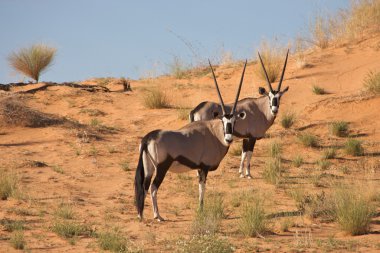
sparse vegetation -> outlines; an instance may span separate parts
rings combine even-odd
[[[0,220],[0,224],[4,227],[5,231],[11,232],[20,230],[24,230],[25,228],[25,226],[24,221],[18,220],[2,219],[4,220]]]
[[[53,167],[52,165],[52,170],[60,174],[64,174],[64,171],[62,167],[58,165],[54,165]]]
[[[225,239],[220,238],[215,235],[196,235],[187,240],[180,239],[182,240],[177,241],[177,252],[192,253],[198,252],[201,253],[231,253],[235,251],[234,247]]]
[[[263,200],[260,198],[256,198],[251,202],[244,205],[241,216],[242,216],[241,221],[240,219],[239,226],[240,230],[244,235],[249,237],[260,236],[268,231],[268,223],[266,217],[266,213],[265,213]]]
[[[326,94],[326,92],[323,88],[316,85],[313,85],[312,88],[312,92],[317,95],[322,95]]]
[[[259,50],[262,59],[266,70],[268,75],[269,81],[272,83],[276,81],[280,75],[282,70],[283,60],[284,55],[285,57],[285,50],[278,45],[277,43],[273,42],[262,41]],[[266,79],[264,71],[261,66],[256,68],[256,73],[262,80],[266,81]]]
[[[92,236],[94,232],[91,228],[86,225],[84,225],[70,221],[55,221],[52,226],[51,229],[52,231],[62,237],[67,238],[71,238],[79,236]]]
[[[166,95],[163,91],[156,89],[151,89],[153,90],[148,90],[145,94],[143,98],[143,102],[145,107],[151,109],[157,109],[168,108],[169,106],[169,104],[168,99]]]
[[[13,248],[21,250],[25,248],[26,244],[26,242],[24,236],[24,232],[21,230],[19,230],[12,233],[10,238],[10,242]]]
[[[316,46],[322,49],[328,48],[330,40],[329,20],[322,15],[324,14],[318,13],[319,14],[315,15],[314,19],[310,24],[311,42]]]
[[[282,127],[286,129],[290,128],[293,125],[295,121],[295,114],[291,112],[288,112],[284,113],[281,117],[281,121],[280,119],[281,125]]]
[[[282,171],[280,159],[270,159],[266,162],[265,167],[263,173],[263,177],[267,182],[275,185],[279,185],[281,178]]]
[[[335,121],[337,122],[332,122],[330,125],[330,132],[334,135],[340,137],[344,137],[348,135],[348,128],[349,130],[348,122],[342,121]]]
[[[338,188],[334,193],[335,215],[337,221],[343,230],[353,235],[359,235],[367,233],[370,231],[370,224],[371,220],[375,213],[375,207],[365,195],[361,193],[362,190],[357,189],[351,185]]]
[[[361,141],[354,139],[348,139],[345,144],[344,149],[346,153],[346,154],[354,156],[360,156],[364,154],[364,149],[362,146]]]
[[[173,76],[177,79],[182,79],[187,77],[188,76],[189,68],[180,57],[176,56],[174,56],[172,62],[168,64],[169,72],[169,74]]]
[[[231,155],[235,156],[239,156],[243,153],[242,152],[241,146],[235,144],[231,149],[230,147],[230,151]]]
[[[369,92],[376,94],[380,94],[380,72],[370,71],[366,74],[366,75],[363,81],[363,84],[366,90]]]
[[[326,159],[321,159],[317,161],[317,163],[319,170],[323,170],[322,171],[326,170],[331,166],[331,162]]]
[[[323,154],[322,158],[325,159],[332,159],[336,157],[336,149],[334,148],[327,148],[329,149],[325,149],[323,152]]]
[[[120,165],[124,172],[125,171],[130,171],[131,170],[129,164],[129,162],[125,160],[126,161],[123,161]]]
[[[184,107],[179,107],[181,108],[177,108],[178,118],[178,119],[183,120],[188,120],[189,118],[189,114],[191,110],[190,108]]]
[[[0,169],[0,198],[1,200],[5,200],[14,195],[17,189],[18,182],[17,177],[14,173],[6,171],[2,169]]]
[[[306,147],[317,147],[319,145],[319,141],[317,137],[316,136],[309,133],[303,133],[299,135],[298,134],[298,139],[300,143],[304,145]]]
[[[58,207],[55,212],[55,215],[60,218],[67,219],[74,219],[75,214],[73,210],[73,208],[71,204],[63,203],[61,203]]]
[[[293,166],[297,167],[298,168],[302,165],[304,161],[302,156],[300,155],[298,155],[294,157],[292,161]]]
[[[16,52],[14,52],[8,57],[8,61],[11,67],[15,69],[16,71],[21,73],[28,77],[32,78],[34,80],[38,83],[40,75],[51,65],[55,55],[56,49],[43,44],[35,44],[30,47],[22,48]]]
[[[193,221],[192,228],[192,234],[197,235],[214,234],[219,231],[221,219],[225,218],[223,199],[222,195],[219,193],[210,193],[205,200],[205,204],[204,205],[203,210],[198,210],[196,214],[195,220]]]
[[[275,158],[280,158],[281,156],[282,151],[282,147],[280,143],[275,141],[274,141],[270,143],[268,148],[268,152],[270,156],[270,157]]]
[[[108,250],[112,252],[129,252],[129,242],[119,231],[115,230],[115,231],[104,232],[99,234],[97,239],[99,246],[102,250]]]

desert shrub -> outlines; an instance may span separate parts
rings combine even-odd
[[[315,15],[314,19],[310,22],[310,26],[311,42],[316,46],[322,49],[326,48],[330,45],[329,44],[331,38],[330,33],[329,21],[327,17],[320,13],[316,15]]]
[[[327,148],[329,149],[325,149],[323,153],[323,159],[332,159],[336,157],[336,149],[334,148]]]
[[[275,158],[280,158],[281,156],[282,148],[281,144],[275,141],[274,141],[270,143],[268,147],[268,152],[270,156],[270,157]]]
[[[268,222],[266,218],[266,214],[264,208],[264,201],[260,198],[255,198],[252,202],[246,203],[243,207],[241,215],[241,219],[239,223],[239,229],[245,236],[250,237],[259,236],[263,234],[268,231]]]
[[[0,219],[0,224],[3,226],[5,231],[11,232],[20,230],[24,230],[25,228],[25,226],[24,221],[18,220],[2,219],[1,221]]]
[[[196,252],[203,253],[231,253],[235,251],[234,247],[225,239],[220,238],[215,235],[196,235],[187,240],[181,240],[177,241],[177,252],[192,253]]]
[[[363,84],[366,90],[372,93],[376,94],[380,94],[380,72],[369,71],[365,77],[363,81]]]
[[[299,142],[305,146],[306,147],[317,147],[319,143],[319,141],[317,137],[316,136],[309,133],[302,133],[304,134],[300,134],[298,137]]]
[[[313,85],[312,88],[312,92],[317,95],[322,95],[326,94],[326,92],[323,88],[316,85]]]
[[[369,232],[370,228],[370,223],[372,218],[375,214],[375,206],[359,191],[362,191],[351,186],[346,186],[344,187],[340,187],[335,190],[334,196],[335,211],[334,213],[337,221],[343,230],[353,235],[359,235],[364,234]]]
[[[279,46],[274,42],[272,42],[262,41],[259,50],[264,65],[268,75],[269,81],[272,83],[276,81],[279,77],[281,73],[283,65],[283,62],[285,54],[285,50]],[[266,79],[264,71],[261,66],[256,68],[256,75],[266,82]]]
[[[301,155],[297,155],[297,156],[293,158],[292,162],[293,166],[297,167],[298,168],[302,165],[304,161],[303,162],[303,157]]]
[[[65,219],[74,219],[75,213],[71,204],[64,203],[60,203],[58,207],[55,211],[55,215],[58,217]]]
[[[225,217],[223,199],[222,195],[219,193],[210,193],[205,201],[203,209],[197,210],[195,219],[192,224],[192,234],[197,235],[214,234],[220,230],[220,224],[221,220]]]
[[[331,162],[326,159],[321,159],[317,161],[318,168],[321,170],[326,170],[331,166]]]
[[[348,122],[342,121],[335,121],[337,122],[332,122],[330,125],[330,132],[334,135],[340,137],[344,137],[348,135],[348,128],[349,130]]]
[[[263,178],[269,183],[276,185],[278,185],[280,182],[282,174],[282,170],[281,163],[280,159],[270,159],[266,162],[265,167],[263,173]]]
[[[102,250],[108,250],[112,252],[129,252],[128,245],[129,247],[129,242],[120,232],[116,231],[112,231],[108,232],[103,232],[99,234],[97,239],[99,246]]]
[[[360,156],[364,154],[364,149],[361,144],[361,141],[354,139],[348,139],[345,144],[344,147],[344,151],[345,149],[346,154],[354,156]]]
[[[15,69],[16,71],[21,73],[33,79],[38,82],[41,74],[51,65],[55,55],[56,49],[43,44],[35,44],[30,47],[22,48],[16,52],[11,53],[8,58],[8,61],[11,67]]]
[[[290,112],[287,112],[281,116],[281,121],[280,119],[281,125],[282,127],[286,129],[290,128],[294,123],[295,121],[295,114]]]
[[[40,112],[32,109],[27,106],[21,102],[14,99],[5,99],[0,102],[0,112],[2,123],[9,125],[29,127],[43,127],[53,125],[61,124],[65,122],[65,120],[54,115]]]
[[[12,233],[10,238],[10,242],[13,248],[21,250],[25,248],[26,244],[26,242],[24,236],[24,232],[21,230],[19,230]]]
[[[89,236],[94,234],[92,233],[94,233],[92,229],[86,225],[84,225],[70,221],[55,221],[52,226],[51,229],[52,231],[62,237],[67,238],[72,238],[78,236],[86,235]]]
[[[5,200],[12,196],[16,193],[18,182],[17,176],[14,173],[8,172],[2,169],[0,169],[0,198],[1,200]]]
[[[169,72],[169,74],[173,76],[178,79],[182,79],[187,77],[188,75],[189,69],[190,69],[188,65],[184,63],[184,62],[180,57],[176,56],[174,56],[172,62],[168,64]]]
[[[169,106],[168,98],[164,92],[158,89],[151,89],[153,90],[148,90],[145,94],[143,98],[143,102],[145,107],[151,109],[157,109],[168,108]]]

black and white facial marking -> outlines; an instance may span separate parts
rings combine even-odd
[[[224,115],[222,119],[224,130],[224,140],[226,145],[230,145],[232,143],[233,139],[233,133],[235,121],[235,116],[234,116],[230,114],[228,115]]]
[[[280,100],[283,94],[288,91],[289,87],[287,87],[282,91],[276,91],[276,90],[272,92],[272,91],[267,92],[264,87],[260,87],[259,89],[259,93],[262,95],[264,95],[268,96],[269,100],[269,107],[270,105],[271,114],[274,116],[276,116],[278,112],[280,104]]]

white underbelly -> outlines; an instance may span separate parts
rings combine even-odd
[[[180,162],[175,161],[175,163],[174,161],[169,169],[171,172],[178,173],[182,173],[187,172],[191,170],[192,169],[188,167],[179,163]]]

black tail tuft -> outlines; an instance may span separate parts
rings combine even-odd
[[[142,216],[143,218],[143,213],[145,197],[145,192],[143,184],[145,175],[144,174],[143,153],[146,149],[147,148],[147,144],[143,142],[142,141],[139,159],[136,171],[134,184],[135,190],[135,202],[138,214],[141,220]]]
[[[192,110],[191,112],[190,110],[189,117],[190,122],[194,122],[194,110]]]

